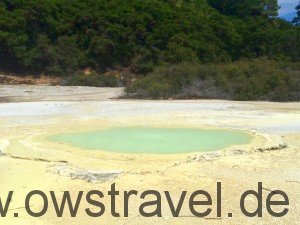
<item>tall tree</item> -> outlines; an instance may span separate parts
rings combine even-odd
[[[297,10],[297,15],[293,20],[292,22],[297,26],[300,26],[300,0],[299,2],[295,9]]]
[[[278,1],[276,0],[208,0],[208,3],[213,7],[217,9],[221,12],[226,15],[230,15],[235,16],[242,18],[261,16],[270,17],[276,17],[278,14],[278,8],[279,10]]]

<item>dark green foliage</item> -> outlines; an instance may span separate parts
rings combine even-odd
[[[264,100],[283,101],[300,100],[300,64],[284,62],[279,63],[275,61],[260,58],[252,61],[246,61],[244,60],[233,63],[214,65],[205,65],[185,63],[174,66],[168,66],[159,68],[147,76],[134,81],[126,90],[128,97],[160,99],[159,98],[214,98],[224,99],[247,100]]]
[[[275,100],[299,100],[299,72],[300,44],[300,27],[276,18],[278,9],[277,0],[129,0],[2,0],[0,4],[0,71],[24,74],[28,73],[37,75],[44,74],[68,77],[70,85],[109,86],[130,85],[127,89],[128,94],[139,97],[160,98],[190,98],[218,98],[244,100],[264,99]],[[109,69],[119,69],[125,72],[120,80],[105,73]],[[86,68],[91,68],[94,72],[87,76],[79,72]],[[299,6],[297,6],[298,16],[294,20],[295,25],[299,24]],[[129,85],[136,76],[136,81]]]
[[[288,23],[276,18],[278,6],[276,0],[207,0],[171,0],[71,0],[2,0],[0,4],[0,70],[11,72],[58,75],[59,76],[68,76],[80,69],[89,67],[99,72],[118,67],[131,67],[133,73],[145,74],[152,71],[155,67],[165,63],[176,64],[183,62],[228,62],[245,58],[254,58],[260,56],[266,56],[276,59],[286,58],[294,61],[299,60],[299,29]]]
[[[221,12],[227,15],[240,17],[241,18],[254,17],[263,16],[268,18],[272,17],[276,17],[278,14],[278,8],[279,10],[278,1],[276,0],[208,0],[208,3],[213,7],[217,9]]]
[[[297,10],[297,16],[293,19],[293,23],[297,26],[299,26],[300,24],[300,0],[299,2],[295,9]]]

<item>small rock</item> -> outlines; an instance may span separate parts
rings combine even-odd
[[[92,183],[98,183],[105,182],[108,180],[117,178],[122,172],[120,171],[92,171],[83,169],[75,168],[71,166],[70,166],[66,163],[62,163],[48,169],[49,172],[53,172],[63,176],[67,176],[74,180],[79,179]]]
[[[71,180],[72,179],[80,179],[86,181],[90,183],[104,182],[110,179],[115,178],[120,174],[118,173],[107,173],[95,172],[81,171],[77,171],[79,172],[70,173]]]
[[[237,149],[229,151],[229,154],[232,155],[237,155],[244,154],[244,151],[239,149]]]
[[[204,158],[200,155],[196,155],[198,156],[195,156],[188,158],[186,162],[188,163],[193,162],[197,162],[202,160]]]
[[[206,160],[210,160],[208,161],[213,160],[214,160],[221,157],[221,154],[217,152],[213,153],[208,153],[203,155],[203,158]]]

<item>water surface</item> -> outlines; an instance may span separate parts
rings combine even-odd
[[[253,136],[243,132],[228,130],[195,129],[193,128],[162,128],[140,127],[118,127],[101,130],[79,133],[69,133],[54,135],[47,138],[51,141],[63,143],[86,150],[98,150],[125,153],[144,153],[165,154],[216,151],[233,145],[249,144]]]

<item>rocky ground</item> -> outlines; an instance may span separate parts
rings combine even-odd
[[[0,90],[0,133],[0,196],[11,190],[15,191],[7,218],[0,218],[0,224],[118,224],[242,224],[297,224],[299,220],[300,190],[300,103],[242,102],[207,100],[173,101],[124,100],[115,99],[122,94],[122,89],[104,88],[45,86],[9,86],[1,85]],[[115,125],[130,125],[208,127],[218,127],[244,130],[252,133],[255,137],[252,143],[246,146],[235,146],[213,153],[194,153],[178,155],[132,155],[80,150],[66,145],[47,142],[45,136],[59,132],[82,131],[107,127]],[[111,201],[106,195],[112,183],[116,183],[117,188],[121,191],[136,189],[140,193],[144,190],[152,189],[160,191],[170,191],[177,205],[181,191],[187,191],[189,195],[200,188],[212,194],[213,208],[212,214],[205,218],[194,218],[188,208],[188,200],[185,201],[179,218],[173,218],[164,196],[162,206],[162,217],[146,218],[139,215],[138,207],[144,201],[137,196],[132,198],[129,204],[130,213],[128,218],[115,218],[110,215],[110,209],[100,218],[91,218],[86,215],[84,209],[89,206],[83,201],[77,218],[71,218],[67,212],[61,219],[55,216],[52,201],[46,215],[40,219],[27,216],[24,207],[24,200],[27,193],[32,190],[55,191],[60,199],[63,191],[71,191],[74,198],[80,189],[85,192],[96,189],[106,193],[102,202],[109,206]],[[263,182],[263,218],[248,218],[243,215],[239,207],[239,199],[242,193],[249,189],[257,189],[258,182]],[[281,218],[272,217],[266,211],[265,200],[270,191],[277,189],[285,191],[289,198],[288,214]],[[222,182],[222,215],[219,219],[216,214],[216,182]],[[123,198],[121,194],[117,199],[117,210],[123,212]],[[246,200],[250,210],[256,205],[256,200],[252,197]],[[38,211],[42,206],[38,198],[31,207]],[[275,206],[274,210],[280,210],[283,206]],[[19,216],[14,218],[16,211]],[[232,218],[227,216],[230,211]]]

